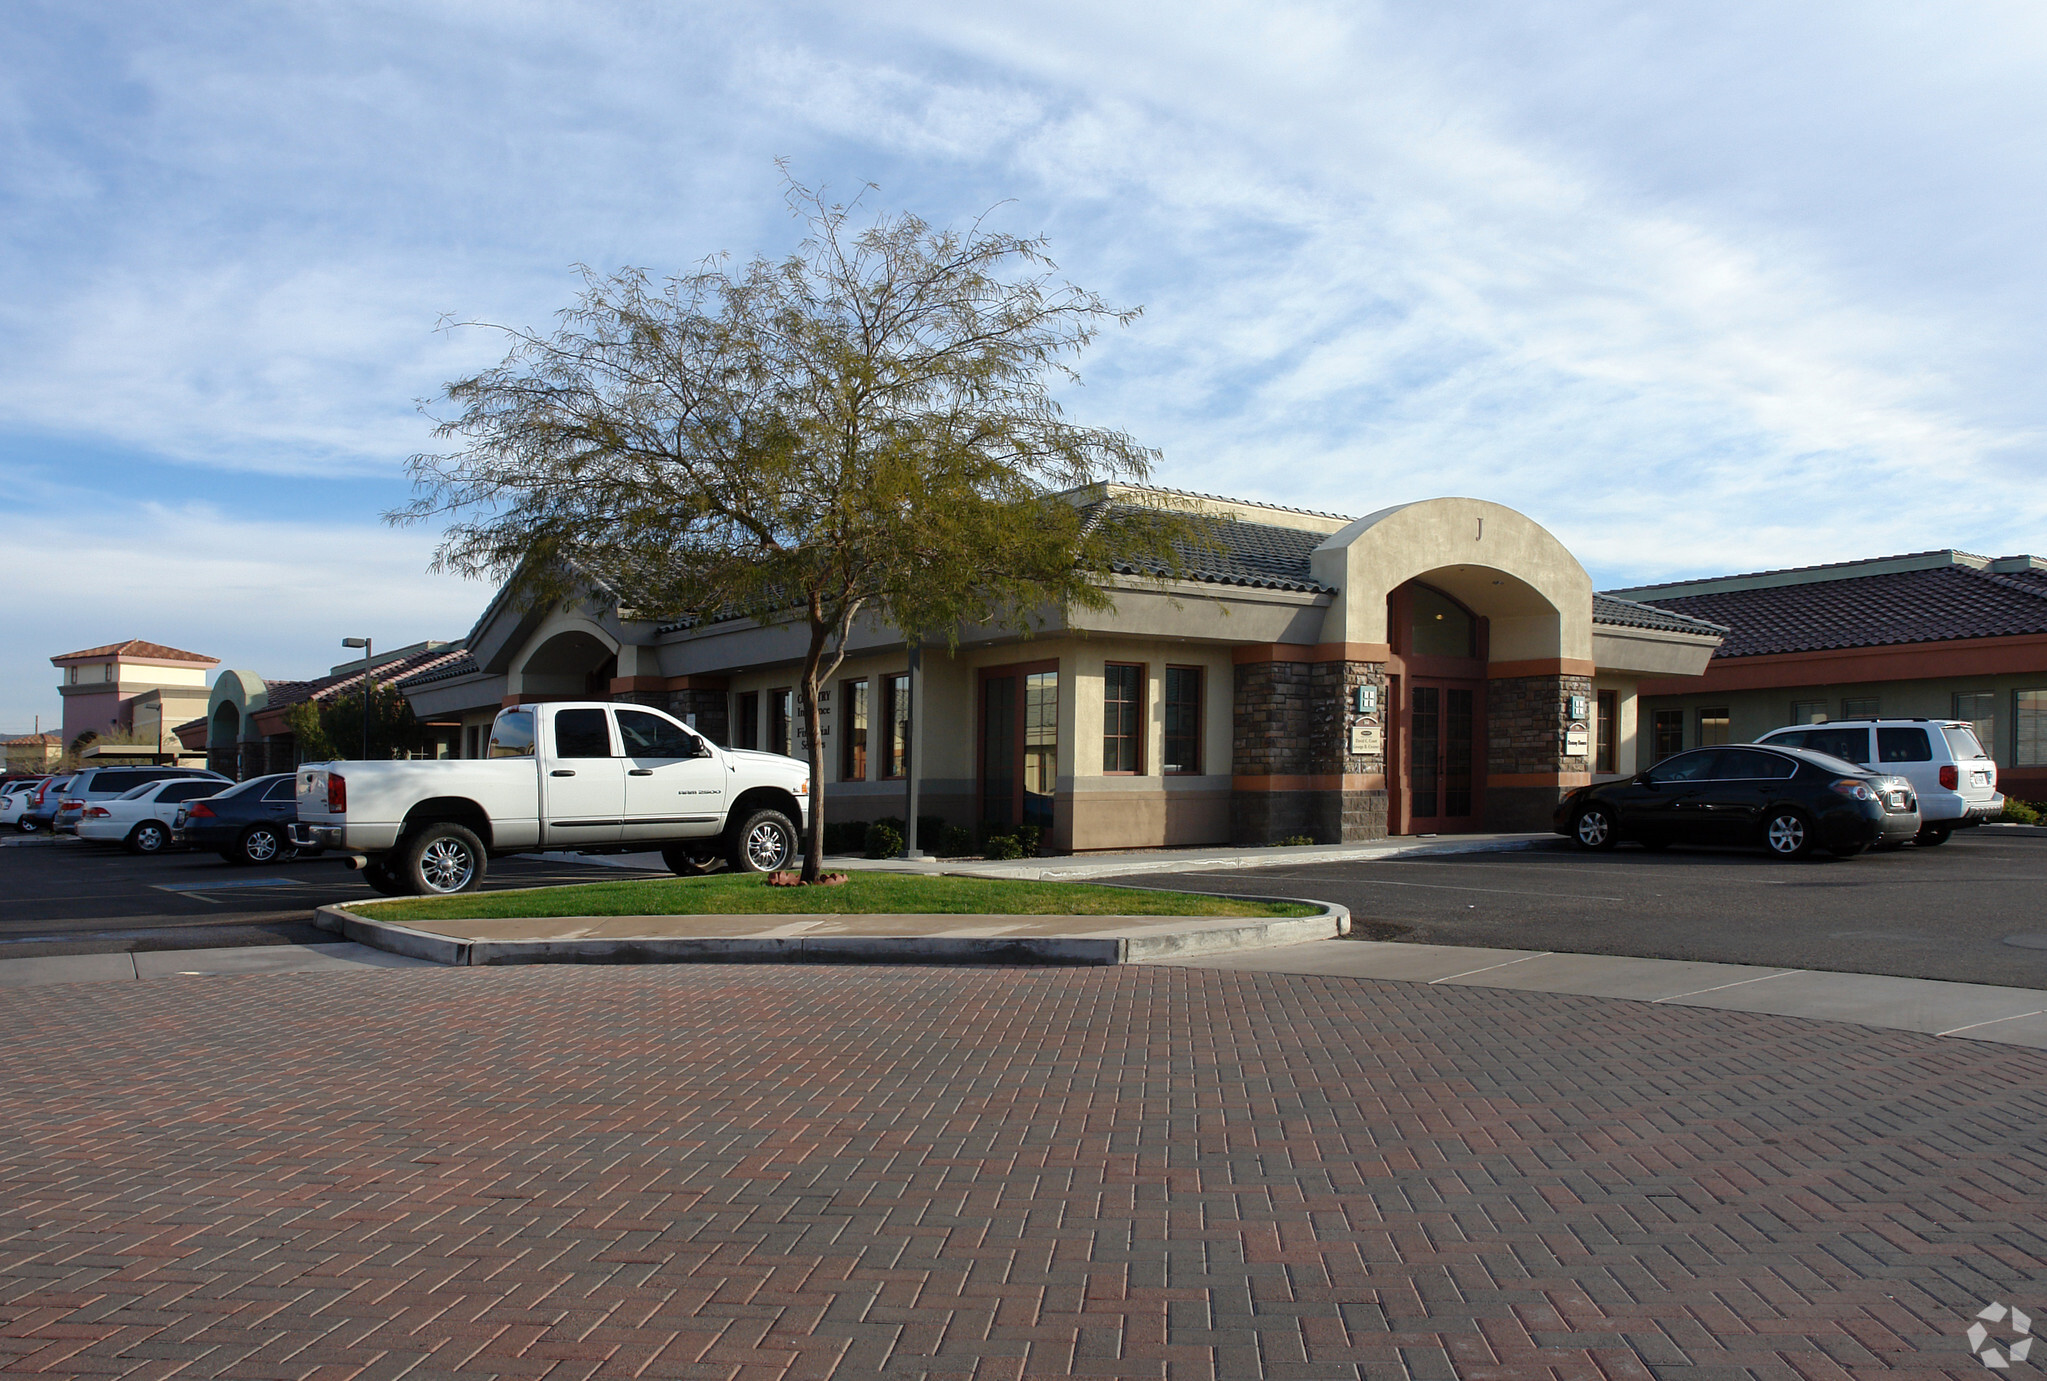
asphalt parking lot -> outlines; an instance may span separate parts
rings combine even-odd
[[[255,868],[226,864],[214,853],[173,853],[147,858],[68,839],[0,847],[0,959],[35,958],[50,955],[323,942],[334,938],[311,927],[312,912],[322,905],[370,898],[372,890],[338,858],[314,857]],[[494,860],[484,887],[494,889],[588,881],[628,875],[608,868],[515,858]]]
[[[1610,853],[1587,853],[1563,843],[1528,850],[1119,878],[1120,883],[1191,890],[1309,897],[1344,904],[1354,912],[1354,938],[1753,964],[2047,988],[2047,831],[1996,827],[1958,833],[1942,848],[1785,863],[1748,850],[1675,849],[1654,854],[1626,844]]]

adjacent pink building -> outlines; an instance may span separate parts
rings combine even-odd
[[[64,654],[50,658],[61,671],[60,692],[63,705],[63,742],[67,747],[89,732],[98,736],[141,734],[176,744],[170,730],[183,721],[205,712],[208,695],[206,676],[220,659],[136,639]]]

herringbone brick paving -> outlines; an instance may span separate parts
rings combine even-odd
[[[1036,970],[682,967],[394,971],[25,989],[0,994],[0,1373],[120,1377],[987,1378],[1055,1377],[1780,1378],[1980,1374],[1960,1332],[1986,1300],[2041,1306],[2047,1056],[1848,1026],[1548,995],[1171,968]]]

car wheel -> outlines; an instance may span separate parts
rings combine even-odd
[[[406,891],[401,878],[396,875],[382,858],[373,858],[367,862],[360,872],[365,882],[375,893],[387,896],[405,895]]]
[[[34,820],[24,816],[18,822],[18,831],[25,834],[36,833],[37,826]]]
[[[728,860],[734,872],[751,873],[769,873],[788,867],[797,855],[796,828],[786,815],[777,810],[765,809],[752,812],[732,835]]]
[[[473,890],[482,883],[487,871],[486,853],[480,839],[465,827],[448,821],[426,826],[401,845],[392,871],[404,890],[414,895],[433,896],[453,895]]]
[[[169,844],[169,832],[161,822],[146,819],[136,826],[124,842],[128,852],[139,855],[152,855],[160,852]]]
[[[1573,826],[1573,838],[1580,847],[1592,850],[1605,850],[1613,848],[1618,842],[1618,835],[1610,808],[1596,803],[1582,808],[1576,815]]]
[[[661,852],[664,865],[679,876],[690,877],[706,875],[715,867],[719,860],[715,855],[700,856],[688,846],[676,844],[664,847]]]
[[[288,843],[274,826],[259,824],[251,827],[242,835],[230,857],[236,862],[251,865],[261,865],[279,861],[288,854]]]
[[[1808,818],[1800,812],[1786,809],[1777,811],[1770,816],[1763,829],[1763,841],[1769,852],[1778,857],[1788,859],[1804,858],[1814,847],[1814,831]]]
[[[1915,837],[1914,842],[1918,847],[1936,847],[1946,843],[1952,834],[1952,827],[1942,826],[1924,826]]]

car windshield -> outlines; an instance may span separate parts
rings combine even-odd
[[[1951,725],[1942,729],[1953,756],[1958,760],[1988,757],[1971,726]]]

